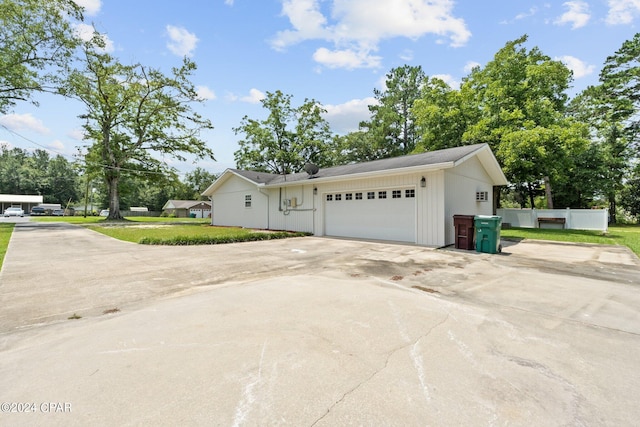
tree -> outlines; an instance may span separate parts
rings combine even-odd
[[[413,152],[419,137],[414,117],[411,111],[414,101],[420,97],[421,88],[425,81],[426,77],[421,67],[404,65],[393,69],[386,75],[385,90],[374,89],[374,95],[379,104],[369,105],[369,109],[372,114],[370,121],[360,123],[360,128],[371,134],[377,143],[378,158],[395,157]]]
[[[411,110],[415,118],[420,134],[420,138],[417,149],[419,151],[429,151],[465,145],[464,135],[468,128],[478,120],[478,108],[475,108],[467,86],[459,90],[452,88],[442,80],[434,77],[430,78],[426,77],[420,98],[415,101]]]
[[[80,42],[74,34],[70,18],[82,20],[82,10],[73,0],[1,0],[0,5],[0,113],[5,113],[19,101],[28,101],[34,91],[56,91],[53,87],[60,83],[59,71],[66,68]]]
[[[270,112],[265,120],[250,119],[247,115],[243,117],[240,126],[233,129],[236,134],[244,134],[244,138],[238,142],[240,148],[234,154],[237,167],[245,169],[283,174],[301,171],[307,162],[311,162],[321,167],[329,166],[331,157],[331,134],[328,122],[321,115],[327,111],[315,100],[306,99],[300,107],[292,107],[291,102],[292,96],[284,94],[279,90],[273,93],[267,92],[266,97],[261,102],[264,108]]]
[[[619,50],[607,58],[600,74],[601,87],[599,95],[599,107],[607,111],[608,121],[623,124],[623,134],[632,145],[637,145],[640,134],[640,79],[640,33],[636,33],[633,39],[624,42]]]
[[[85,69],[72,72],[65,91],[76,97],[84,103],[87,110],[81,117],[86,120],[84,127],[86,140],[93,141],[86,154],[87,174],[98,173],[103,177],[108,189],[109,199],[109,219],[121,219],[119,191],[120,178],[125,173],[136,173],[152,181],[172,171],[158,156],[166,156],[180,160],[185,160],[183,153],[190,153],[199,158],[208,157],[213,158],[213,152],[199,136],[202,130],[213,128],[212,124],[192,109],[192,104],[202,102],[189,78],[197,65],[185,57],[182,67],[172,69],[172,74],[168,77],[160,71],[140,64],[123,65],[110,55],[85,48]]]
[[[527,39],[526,35],[516,40],[508,42],[484,68],[476,67],[463,82],[462,90],[468,90],[473,96],[471,102],[478,110],[478,120],[469,126],[463,136],[463,140],[469,143],[486,142],[492,147],[508,179],[528,192],[527,196],[533,207],[535,190],[547,176],[553,183],[567,165],[569,157],[585,150],[588,144],[587,133],[583,124],[566,117],[565,112],[568,98],[566,94],[571,78],[571,72],[565,65],[546,56],[536,47],[528,50],[523,46]]]
[[[184,183],[189,192],[187,199],[190,200],[206,200],[206,197],[200,195],[217,179],[216,175],[211,173],[200,167],[196,167],[194,170],[186,174]]]

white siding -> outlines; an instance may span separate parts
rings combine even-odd
[[[255,185],[236,176],[231,176],[215,193],[212,200],[213,202],[212,224],[223,226],[237,226],[251,228],[265,229],[269,227],[268,220],[268,200],[267,196],[259,191]],[[251,196],[251,207],[245,207],[246,196]]]
[[[445,224],[445,245],[449,245],[455,243],[455,232],[453,222],[453,215],[492,215],[493,211],[493,188],[492,181],[480,162],[477,157],[473,157],[462,164],[454,168],[445,171],[445,205],[446,205],[444,222]],[[476,192],[487,192],[488,196],[487,201],[479,202],[476,201]]]
[[[269,228],[273,230],[281,230],[314,233],[313,217],[315,206],[315,202],[313,194],[313,185],[307,184],[302,185],[268,189],[269,199]],[[288,206],[285,201],[289,201]]]
[[[441,247],[445,245],[445,231],[444,224],[445,208],[444,171],[437,171],[422,175],[415,176],[415,180],[419,181],[423,175],[426,180],[426,187],[423,188],[418,185],[417,191],[418,203],[418,222],[419,238],[417,243],[421,245]]]

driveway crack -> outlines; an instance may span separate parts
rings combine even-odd
[[[329,415],[334,408],[344,401],[346,397],[350,395],[356,391],[371,380],[378,374],[386,369],[391,358],[399,352],[411,347],[412,351],[411,358],[417,369],[415,354],[414,353],[415,346],[422,340],[428,337],[434,330],[442,325],[449,320],[451,314],[447,313],[445,317],[426,331],[425,333],[419,336],[414,340],[397,347],[388,352],[383,366],[377,369],[351,389],[347,391],[326,410],[326,412],[312,423],[310,427],[314,427],[328,415]],[[419,380],[424,390],[425,388],[425,398],[430,401],[424,380],[423,372],[419,369],[418,370]]]

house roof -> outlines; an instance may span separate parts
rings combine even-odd
[[[194,206],[201,204],[204,204],[209,206],[212,204],[208,201],[190,200],[168,200],[165,204],[162,209],[189,209]]]
[[[474,144],[417,154],[320,169],[312,178],[305,172],[284,175],[233,169],[229,169],[202,194],[211,195],[219,185],[226,180],[225,175],[232,174],[243,178],[257,185],[267,187],[278,186],[297,185],[310,180],[322,182],[369,176],[406,173],[413,170],[418,171],[449,168],[454,167],[474,156],[477,156],[496,185],[504,185],[508,183],[495,157],[487,144]]]
[[[0,194],[0,202],[7,203],[43,203],[43,195],[24,195],[4,194]]]

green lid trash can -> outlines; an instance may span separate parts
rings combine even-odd
[[[479,215],[474,217],[474,222],[476,234],[476,251],[479,252],[494,254],[501,252],[502,248],[500,242],[500,235],[502,218],[499,216],[489,216]]]

